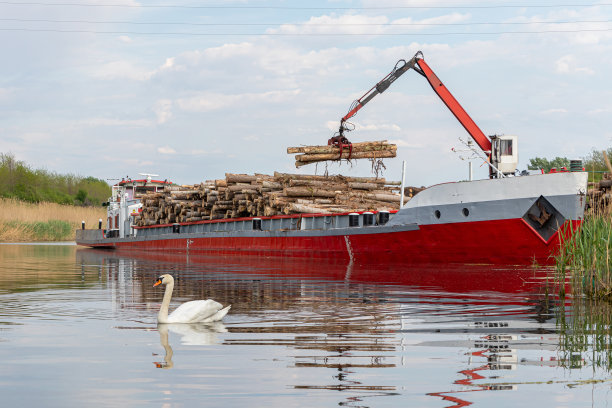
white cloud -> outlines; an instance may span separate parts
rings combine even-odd
[[[158,100],[153,109],[153,110],[157,117],[157,124],[164,124],[173,117],[172,110],[173,104],[172,100],[167,99]]]
[[[402,139],[390,139],[388,143],[395,144],[399,147],[416,148],[421,148],[425,146],[421,143],[411,143]]]
[[[149,127],[153,125],[153,121],[146,119],[128,119],[106,118],[92,118],[80,120],[74,123],[75,125],[80,126],[92,127],[107,126],[136,127]]]
[[[181,98],[176,101],[176,105],[183,110],[193,112],[205,112],[222,109],[235,106],[256,103],[282,103],[294,100],[296,96],[300,94],[300,89],[285,91],[272,91],[260,93],[250,93],[229,95],[216,93],[202,92],[194,96],[186,98]]]
[[[405,29],[420,30],[431,28],[439,28],[437,25],[458,23],[467,21],[471,19],[471,15],[454,12],[450,14],[427,18],[420,20],[416,20],[410,17],[393,20],[390,24],[399,26],[397,28]]]
[[[42,132],[29,132],[22,135],[21,138],[24,143],[29,144],[47,142],[51,140],[52,140],[52,135],[48,133]]]
[[[555,69],[557,73],[566,74],[570,74],[577,73],[581,74],[594,75],[595,71],[587,67],[581,67],[577,66],[576,57],[573,55],[567,55],[558,59],[555,63]]]
[[[294,24],[284,24],[277,28],[268,29],[267,34],[297,34],[302,35],[307,34],[311,35],[316,34],[342,33],[347,34],[380,34],[386,31],[384,25],[390,20],[385,16],[372,16],[349,14],[339,16],[331,15],[327,15],[312,17],[306,22],[298,25]]]
[[[138,81],[145,81],[151,78],[153,72],[149,72],[144,69],[136,67],[135,65],[128,61],[122,60],[124,61],[114,61],[103,64],[98,68],[94,69],[92,73],[93,77],[97,79],[105,80],[126,79]]]
[[[157,147],[157,152],[161,154],[166,154],[170,155],[178,153],[174,150],[174,149],[168,146]]]
[[[540,112],[540,114],[546,115],[553,114],[561,114],[568,113],[568,110],[563,108],[552,108]]]
[[[156,75],[163,72],[174,70],[179,71],[183,68],[175,66],[175,58],[171,57],[165,59],[164,63],[158,67],[152,70],[147,70],[146,68],[140,67],[128,60],[119,60],[106,63],[94,69],[91,74],[94,78],[102,80],[108,80],[124,79],[136,81],[147,81],[151,79]]]
[[[359,123],[355,123],[355,130],[368,131],[395,131],[393,132],[401,131],[401,127],[396,124],[370,124],[364,125]]]
[[[347,34],[353,35],[357,34],[373,36],[396,33],[404,33],[408,30],[413,31],[418,31],[438,28],[436,24],[449,24],[467,21],[471,18],[470,14],[454,13],[418,20],[410,17],[391,20],[384,15],[370,16],[363,14],[325,15],[311,17],[308,21],[298,24],[283,24],[276,28],[266,29],[268,34],[298,35]]]
[[[598,108],[591,110],[587,112],[590,115],[596,115],[604,113],[612,113],[612,107],[606,107],[604,108]]]

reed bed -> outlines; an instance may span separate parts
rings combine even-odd
[[[0,242],[61,241],[69,241],[74,239],[74,230],[81,227],[81,222],[84,220],[88,229],[97,227],[99,219],[106,220],[106,210],[102,207],[84,207],[43,202],[39,203],[29,203],[14,199],[0,198]]]
[[[593,299],[605,299],[612,300],[612,256],[611,252],[612,236],[612,213],[609,207],[607,210],[595,212],[588,215],[577,231],[567,231],[559,236],[569,237],[562,241],[560,250],[556,257],[557,279],[560,284],[561,294],[564,295],[564,283],[569,282],[573,296],[578,297],[582,296]]]

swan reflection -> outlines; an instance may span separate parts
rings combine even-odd
[[[211,345],[219,343],[218,333],[225,333],[228,331],[222,322],[213,322],[211,323],[187,324],[159,324],[157,326],[160,338],[160,343],[165,351],[164,362],[154,362],[157,368],[169,369],[174,366],[172,359],[174,353],[169,341],[169,332],[180,335],[180,344],[189,346],[200,345]]]

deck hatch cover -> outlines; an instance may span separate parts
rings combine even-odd
[[[544,197],[540,196],[527,211],[522,218],[546,241],[548,241],[566,220],[560,212]]]

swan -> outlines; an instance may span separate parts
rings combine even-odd
[[[223,308],[221,304],[211,299],[191,301],[182,304],[178,307],[168,316],[168,310],[174,286],[174,279],[170,274],[165,274],[160,276],[153,286],[157,286],[161,284],[166,285],[164,296],[157,318],[158,323],[204,323],[218,321],[222,319],[228,312],[232,305]]]

